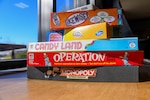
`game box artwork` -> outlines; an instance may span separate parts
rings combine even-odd
[[[43,42],[30,42],[28,48],[28,52],[47,52],[64,51],[111,51],[128,50],[138,50],[138,38],[136,37],[130,37],[126,38],[115,38],[96,40],[81,40],[65,41]]]
[[[55,30],[57,30],[69,28],[75,28],[75,27],[88,25],[102,22],[106,22],[110,25],[115,26],[119,26],[117,25],[121,24],[119,20],[123,19],[120,16],[122,15],[121,10],[119,12],[117,8],[112,8],[110,9],[99,9],[93,10],[81,11],[65,12],[54,12],[50,14],[50,29]]]
[[[89,25],[78,27],[71,29],[65,29],[64,32],[63,40],[65,41],[72,40],[89,40],[94,39],[92,40],[100,39],[104,39],[111,38],[113,36],[112,31],[112,27],[105,22],[101,23],[100,23]]]
[[[95,66],[139,66],[143,65],[143,61],[144,55],[143,51],[104,51],[100,52],[96,51],[98,52],[28,52],[27,61],[27,66],[37,66],[50,67],[50,66],[54,67],[58,67],[62,66],[67,67],[81,67],[86,66],[90,67]]]

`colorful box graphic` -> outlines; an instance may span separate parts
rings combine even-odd
[[[46,33],[46,41],[52,42],[53,41],[63,41],[63,38],[64,30],[59,30],[61,31],[51,31]]]
[[[112,36],[112,27],[105,22],[101,23],[100,23],[89,25],[83,26],[71,29],[65,29],[64,34],[64,41],[73,40],[87,40],[91,39],[89,40],[94,39],[92,40],[99,39],[104,39],[111,38]]]
[[[27,74],[29,75],[27,75],[29,79],[50,80],[60,81],[64,81],[85,82],[138,82],[142,80],[139,80],[139,66],[129,66],[131,67],[125,66],[106,66],[108,67],[104,66],[106,67],[79,67],[81,68],[73,67],[49,67],[51,68],[45,67],[28,67]],[[66,71],[65,74],[60,72],[62,71],[60,70],[64,70]],[[60,76],[60,74],[64,75],[66,76]],[[96,70],[96,77],[95,75],[94,77],[95,74],[94,74]],[[82,71],[79,71],[80,70]]]
[[[86,66],[90,67],[95,66],[142,66],[143,64],[144,55],[143,51],[104,51],[100,52],[96,51],[98,52],[28,52],[27,61],[27,66],[34,66],[53,67],[81,67]]]
[[[123,50],[138,50],[138,38],[136,37],[130,37],[128,38],[113,38],[101,40],[80,40],[68,41],[48,42],[37,42],[29,43],[28,50],[28,52],[47,52],[64,51],[114,51],[118,50],[116,51]]]
[[[67,12],[76,11],[91,10],[98,8],[92,4],[87,4],[89,5],[86,5],[72,9],[67,11]]]
[[[54,79],[55,76],[66,77],[66,79],[89,79],[89,77],[93,77],[92,78],[96,77],[97,71],[97,69],[95,68],[90,68],[92,67],[87,68],[81,67],[83,68],[72,68],[58,67],[52,67],[50,68],[44,72],[44,75],[43,75],[45,79],[49,79],[51,77],[52,78],[53,77]]]
[[[83,76],[92,77],[96,77],[97,70],[93,68],[61,68],[60,71],[60,76],[66,76],[64,77],[71,76]]]
[[[50,29],[55,30],[57,30],[69,28],[73,28],[77,27],[82,26],[93,24],[101,22],[106,22],[110,25],[115,26],[120,24],[119,19],[118,21],[118,17],[122,14],[120,14],[121,11],[118,12],[118,9],[117,8],[113,8],[111,9],[98,9],[94,10],[82,11],[66,12],[54,12],[50,14]]]

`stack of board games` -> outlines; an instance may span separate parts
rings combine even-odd
[[[39,42],[29,43],[28,50],[27,62],[27,66],[30,68],[36,67],[38,70],[43,69],[43,77],[46,79],[63,80],[72,79],[81,80],[85,79],[89,81],[99,81],[106,80],[101,77],[99,73],[107,74],[100,70],[103,70],[100,68],[109,68],[107,69],[102,69],[110,71],[110,67],[116,70],[117,67],[121,73],[124,69],[129,70],[129,68],[133,69],[133,70],[137,68],[137,66],[142,66],[143,62],[143,51],[138,51],[138,38],[136,37],[116,38],[112,38],[113,36],[112,28],[115,26],[121,25],[121,13],[120,9],[114,8],[109,9],[101,9],[87,10],[81,11],[83,10],[78,10],[66,12],[55,12],[50,14],[50,29],[54,31],[52,31],[47,33],[46,42]],[[132,81],[132,78],[127,81]],[[137,74],[137,70],[134,74]],[[124,68],[123,70],[119,68]]]

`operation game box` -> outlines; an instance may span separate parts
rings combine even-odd
[[[40,66],[47,67],[62,67],[60,66],[69,67],[81,67],[86,66],[90,67],[95,66],[141,66],[143,65],[143,61],[144,55],[143,51],[100,51],[102,52],[96,51],[98,52],[28,52],[27,59],[27,66],[37,66],[42,67]]]

